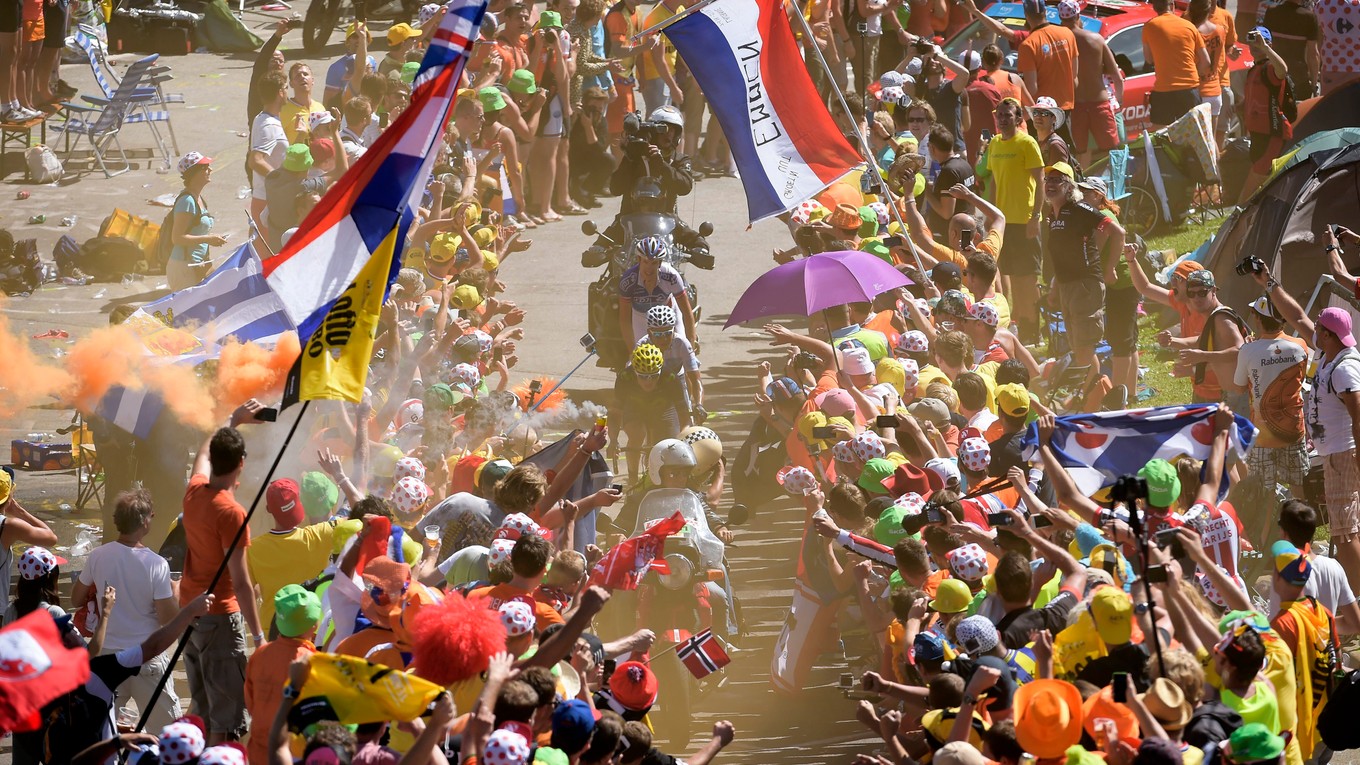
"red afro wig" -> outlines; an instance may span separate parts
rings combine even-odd
[[[506,632],[497,612],[488,608],[486,598],[468,599],[451,591],[440,604],[427,605],[420,610],[414,622],[412,650],[416,674],[439,685],[447,686],[472,677],[486,670],[494,653],[505,650]]]

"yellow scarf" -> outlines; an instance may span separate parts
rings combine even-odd
[[[1304,761],[1311,759],[1317,741],[1316,722],[1327,701],[1337,657],[1332,620],[1323,608],[1311,597],[1289,603],[1284,611],[1292,615],[1298,630],[1297,648],[1294,652],[1294,668],[1297,682],[1298,714],[1296,738],[1299,742]]]

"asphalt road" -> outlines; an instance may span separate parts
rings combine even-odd
[[[854,707],[833,687],[839,671],[832,656],[813,678],[819,686],[794,700],[776,696],[767,684],[771,650],[787,611],[802,513],[787,502],[767,508],[740,531],[729,551],[732,577],[750,629],[726,672],[727,680],[697,703],[693,722],[697,736],[719,719],[732,720],[739,735],[722,760],[739,763],[848,761],[860,731],[850,718]],[[777,221],[748,228],[741,183],[734,179],[703,180],[681,206],[683,216],[694,225],[709,219],[717,229],[711,239],[718,266],[709,273],[690,268],[705,314],[699,331],[711,424],[723,437],[730,456],[735,451],[750,420],[755,363],[783,356],[751,329],[722,330],[722,322],[746,286],[771,265],[771,248],[788,246],[788,235]],[[48,186],[26,185],[12,152],[1,181],[6,199],[25,189],[31,198],[0,204],[0,224],[20,238],[35,238],[45,259],[62,233],[82,242],[95,235],[99,222],[117,206],[159,223],[167,209],[149,204],[149,199],[179,190],[178,175],[156,171],[161,161],[149,157],[152,140],[144,125],[124,128],[122,143],[138,157],[134,171],[110,180],[95,171]],[[589,241],[579,230],[580,217],[530,232],[535,246],[510,258],[501,269],[509,295],[528,311],[516,377],[566,374],[582,357],[576,340],[586,331],[585,290],[597,274],[579,266],[579,254]],[[215,158],[213,183],[206,192],[209,207],[217,214],[217,230],[229,232],[236,243],[247,235],[238,190],[244,186],[243,163],[247,146],[244,101],[252,58],[198,53],[165,59],[187,104],[171,108],[180,152],[195,150]],[[164,294],[164,277],[140,281],[77,287],[48,285],[33,296],[0,301],[0,309],[18,338],[43,356],[58,356],[77,338],[106,323],[108,311],[121,302],[144,302]],[[75,478],[68,472],[21,473],[17,496],[57,526],[64,546],[73,543],[80,523],[98,523],[96,513],[61,508],[75,501]],[[35,431],[51,433],[71,422],[70,410],[32,406],[0,421],[0,438],[13,439]],[[611,373],[588,364],[566,384],[573,400],[606,403],[613,381]],[[63,66],[63,77],[90,93],[94,85],[86,65]],[[270,33],[275,15],[247,10],[245,23],[263,37]],[[53,326],[70,332],[71,340],[28,340]],[[310,60],[321,80],[326,64],[341,52],[334,43],[323,57]],[[295,33],[283,45],[289,61],[304,59]],[[112,57],[119,71],[138,56],[125,54]],[[613,205],[594,212],[602,226],[613,214]],[[77,215],[73,228],[56,225],[64,215]],[[27,224],[29,216],[45,213],[47,224]],[[8,762],[7,744],[0,742],[0,763]]]

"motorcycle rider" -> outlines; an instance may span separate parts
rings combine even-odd
[[[684,116],[675,106],[665,105],[651,112],[649,122],[664,125],[665,129],[642,138],[625,130],[624,157],[611,176],[610,192],[621,197],[620,211],[614,222],[597,239],[592,249],[603,251],[610,242],[623,244],[624,232],[618,217],[638,212],[661,212],[675,217],[673,237],[676,244],[692,254],[708,253],[708,243],[704,236],[680,220],[676,207],[678,197],[687,195],[693,190],[694,180],[689,157],[679,153],[684,127]],[[632,194],[639,180],[648,177],[655,178],[660,186],[660,194],[654,203],[636,201]]]
[[[694,449],[686,441],[670,438],[658,442],[650,451],[648,472],[651,483],[656,489],[684,489],[695,493],[705,511],[709,534],[725,544],[732,539],[731,533],[712,511],[705,501],[705,492],[696,490],[690,485],[698,472],[698,461]],[[713,622],[716,632],[729,639],[739,633],[725,553],[721,563],[723,574],[721,583],[710,580],[705,582],[713,609]],[[717,443],[719,456],[722,448],[715,432],[705,428],[697,428],[689,433],[696,441],[711,440]],[[712,526],[716,520],[720,525]]]
[[[680,379],[687,398],[685,410],[692,425],[702,425],[708,417],[703,405],[703,389],[700,377],[700,363],[689,340],[681,336],[677,336],[678,312],[669,305],[657,305],[648,309],[646,314],[647,334],[637,340],[636,347],[649,343],[660,349],[663,355],[663,374]]]

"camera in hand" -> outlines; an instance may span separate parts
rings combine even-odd
[[[624,148],[627,155],[632,158],[639,158],[647,153],[650,147],[658,143],[660,138],[666,136],[669,126],[663,123],[643,119],[636,113],[625,115],[624,122]]]
[[[986,517],[989,525],[993,527],[1000,527],[1009,526],[1014,524],[1014,517],[1007,513],[988,513]]]
[[[1161,530],[1155,533],[1154,538],[1155,543],[1159,548],[1168,550],[1173,557],[1180,558],[1186,557],[1185,551],[1179,536],[1174,528],[1170,528]]]
[[[1260,40],[1260,34],[1257,30],[1253,29],[1246,32],[1246,37],[1247,41],[1252,42]]]
[[[894,415],[880,415],[875,418],[875,427],[880,428],[896,428],[898,424],[898,418]]]
[[[1146,480],[1134,475],[1126,475],[1118,477],[1110,490],[1110,496],[1113,501],[1132,506],[1137,499],[1148,499],[1148,486]]]
[[[829,426],[817,426],[812,429],[812,435],[814,439],[823,440],[832,439],[836,437],[836,433],[835,429]]]
[[[1261,273],[1266,270],[1266,265],[1263,260],[1253,255],[1246,255],[1242,261],[1235,266],[1236,273],[1241,276],[1246,276],[1252,274]]]
[[[927,502],[922,512],[915,515],[908,516],[902,520],[902,527],[910,534],[917,534],[927,525],[933,523],[945,523],[954,519],[946,510],[943,505],[933,502]]]
[[[1166,583],[1169,577],[1164,565],[1153,565],[1146,568],[1146,581],[1152,584],[1159,584]]]

